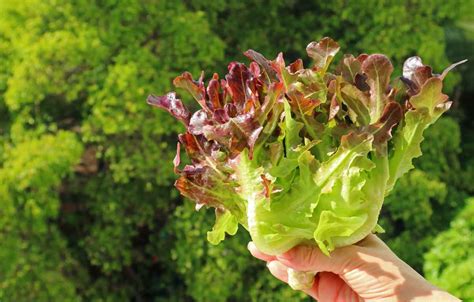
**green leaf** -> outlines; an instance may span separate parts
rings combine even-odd
[[[366,222],[367,218],[366,212],[358,216],[354,216],[348,217],[341,216],[331,211],[323,211],[320,216],[319,224],[314,233],[314,237],[316,242],[321,250],[324,254],[329,255],[330,251],[334,250],[335,246],[332,240],[332,237],[349,237]]]
[[[394,151],[390,158],[390,177],[387,184],[386,193],[391,191],[397,179],[414,167],[411,160],[422,155],[420,145],[423,140],[423,132],[429,125],[433,123],[449,108],[451,104],[448,100],[447,96],[442,93],[442,81],[438,78],[434,77],[427,80],[418,94],[410,98],[409,101],[415,109],[408,111],[405,115],[403,124],[397,130],[394,140]]]
[[[318,102],[319,103],[326,103],[327,99],[327,94],[328,90],[325,79],[321,74],[310,69],[306,69],[300,71],[298,75],[298,81],[294,83],[295,89],[304,94],[304,98],[308,98]]]
[[[230,235],[235,235],[238,229],[238,222],[235,216],[232,215],[230,211],[218,209],[216,209],[216,220],[212,230],[207,233],[207,239],[211,244],[216,245],[220,243],[221,241],[225,239],[225,235],[226,233]]]
[[[282,130],[284,130],[285,137],[285,143],[287,158],[291,158],[296,156],[294,150],[298,145],[302,143],[302,140],[299,134],[304,125],[303,123],[298,122],[292,117],[291,112],[291,108],[288,101],[284,100],[284,107],[285,121],[284,119]]]
[[[343,101],[349,108],[349,115],[352,121],[356,122],[360,125],[368,125],[370,122],[370,102],[368,97],[354,85],[346,85],[341,89],[341,93]]]
[[[416,109],[422,110],[424,109],[428,110],[429,122],[430,124],[434,122],[450,107],[451,103],[448,99],[448,96],[442,93],[442,86],[443,88],[442,80],[436,77],[432,77],[426,81],[421,90],[418,94],[412,97],[409,101],[412,106]]]
[[[323,191],[330,188],[334,182],[346,169],[350,168],[355,159],[361,156],[366,156],[368,152],[372,150],[372,146],[373,136],[366,134],[356,134],[353,132],[342,137],[341,141],[341,145],[337,151],[326,161],[322,164],[315,176],[315,183],[323,189]]]
[[[427,126],[429,121],[428,112],[427,110],[419,110],[415,111],[410,111],[405,114],[403,125],[399,128],[398,128],[393,141],[394,147],[393,153],[389,160],[389,170],[390,176],[387,184],[386,193],[388,194],[393,188],[397,179],[414,167],[412,163],[413,159],[422,155],[420,145],[423,140],[423,132]]]

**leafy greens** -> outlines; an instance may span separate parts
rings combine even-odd
[[[330,65],[340,46],[329,37],[317,42],[311,42],[305,50],[313,63],[310,68],[304,68],[301,58],[286,66],[282,53],[271,61],[252,49],[243,53],[252,61],[248,67],[238,62],[231,62],[223,80],[215,73],[205,86],[203,75],[195,81],[187,71],[174,80],[174,85],[189,92],[202,108],[192,114],[174,92],[161,96],[148,96],[148,103],[166,110],[186,126],[186,132],[179,135],[178,149],[174,163],[178,178],[175,184],[181,194],[196,202],[197,209],[203,206],[216,208],[216,223],[207,236],[210,243],[217,244],[228,235],[236,234],[239,223],[249,232],[255,244],[262,252],[273,255],[280,254],[301,243],[316,244],[326,255],[337,247],[353,244],[378,228],[377,222],[384,198],[392,189],[398,178],[413,167],[412,160],[421,155],[420,145],[424,130],[452,105],[447,96],[442,93],[443,79],[452,66],[440,75],[435,75],[417,56],[407,59],[403,68],[403,76],[391,82],[392,64],[386,56],[379,54],[353,56],[345,55],[333,72],[329,72]],[[180,168],[180,146],[184,146],[191,163]]]

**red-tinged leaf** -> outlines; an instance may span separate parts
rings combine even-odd
[[[403,111],[399,103],[393,102],[389,102],[385,107],[381,117],[377,122],[369,126],[369,131],[374,137],[373,143],[377,151],[385,156],[387,156],[385,152],[387,147],[385,143],[392,138],[391,131],[393,127],[399,123],[403,116]]]
[[[207,89],[208,100],[210,104],[210,107],[214,110],[223,107],[221,97],[222,97],[219,91],[219,78],[217,73],[214,73],[213,77],[209,82]]]
[[[232,152],[231,141],[233,137],[232,128],[230,122],[227,123],[208,126],[204,128],[203,134],[207,140],[212,140],[225,147]],[[241,148],[238,150],[241,151],[246,146],[246,142],[243,140],[238,140],[241,144]]]
[[[322,103],[325,103],[327,100],[327,93],[328,89],[324,77],[310,69],[306,69],[298,74],[298,82],[294,84],[295,88],[299,91],[303,93],[306,98],[317,99]]]
[[[230,123],[232,124],[233,133],[235,137],[246,142],[245,146],[249,148],[249,157],[252,157],[253,153],[253,149],[256,141],[263,128],[256,122],[253,116],[249,114],[244,115],[240,115],[235,118],[231,119]],[[239,152],[244,149],[240,149]]]
[[[448,96],[442,93],[442,80],[436,76],[432,78],[428,79],[422,87],[419,93],[409,99],[410,104],[417,110],[427,110],[429,115],[434,122],[441,114],[449,108],[451,104],[448,100]]]
[[[432,68],[429,66],[421,66],[417,68],[416,68],[411,78],[414,83],[416,84],[417,88],[417,92],[418,92],[420,87],[424,85],[424,84],[429,78],[433,77]]]
[[[249,97],[247,89],[247,82],[252,76],[249,70],[244,64],[236,62],[231,62],[228,66],[229,73],[225,77],[227,84],[227,89],[232,101],[239,109],[243,109]]]
[[[244,51],[244,55],[258,64],[262,67],[264,71],[269,82],[276,80],[276,74],[274,70],[272,68],[270,64],[270,61],[267,59],[261,54],[251,49],[250,49],[245,52]]]
[[[362,126],[370,124],[370,109],[369,105],[370,101],[368,96],[354,86],[349,84],[344,86],[341,90],[341,94],[344,102],[348,107],[349,111],[349,115],[352,121]]]
[[[255,98],[249,98],[246,102],[244,107],[242,111],[244,114],[249,113],[253,113],[256,111],[254,110],[257,104]]]
[[[220,109],[216,109],[213,113],[213,117],[214,121],[220,124],[226,123],[229,119],[230,118],[227,114],[226,110],[222,108],[218,108]]]
[[[201,165],[205,167],[210,167],[213,172],[217,175],[222,176],[222,172],[217,167],[219,164],[219,162],[225,161],[226,156],[221,150],[221,146],[216,142],[207,140],[203,135],[199,135],[195,136],[187,132],[187,133],[178,135],[179,142],[185,147],[186,152],[188,156],[191,160],[194,165]],[[187,172],[184,168],[182,172]]]
[[[264,102],[262,106],[260,115],[258,117],[259,123],[263,125],[268,115],[271,111],[278,100],[283,94],[284,85],[280,82],[273,82],[275,83],[271,83],[268,89]]]
[[[362,64],[361,68],[367,77],[367,82],[370,88],[370,105],[369,103],[370,118],[371,122],[375,122],[379,119],[388,100],[387,99],[386,93],[389,83],[391,74],[393,71],[393,66],[390,61],[385,55],[378,54],[374,54],[367,57]]]
[[[337,79],[330,80],[328,86],[327,85],[327,90],[329,95],[333,95],[336,94],[337,86],[340,84],[337,84],[341,81],[336,78]]]
[[[258,78],[260,75],[260,70],[259,65],[255,62],[251,62],[249,66],[249,69],[254,78]]]
[[[222,91],[222,102],[224,105],[228,103],[230,97],[228,92],[229,90],[227,83],[227,81],[223,79],[220,80],[220,84]]]
[[[234,136],[230,136],[230,137],[228,140],[229,157],[233,159],[237,157],[245,148],[247,144],[246,143],[244,140],[239,139],[239,137]]]
[[[173,83],[176,87],[184,89],[190,93],[196,101],[198,101],[204,109],[206,107],[205,100],[205,88],[201,78],[200,81],[194,81],[191,74],[188,72],[184,72],[183,74],[177,77],[173,81]],[[201,73],[201,77],[204,75]]]
[[[212,124],[212,121],[209,116],[207,112],[203,110],[198,110],[191,117],[189,125],[188,130],[191,134],[196,135],[203,134],[203,127]]]
[[[441,75],[433,74],[431,67],[423,64],[421,58],[416,56],[408,58],[404,63],[403,68],[403,75],[402,79],[410,90],[410,94],[413,95],[419,92],[420,89],[429,78],[436,76],[443,80],[448,73],[457,66],[466,62],[468,60],[463,60],[459,62],[453,64],[446,68]]]
[[[277,141],[269,144],[269,157],[270,161],[274,166],[278,164],[278,163],[284,155],[283,144],[280,143],[282,142]]]
[[[179,142],[184,146],[187,154],[190,159],[195,160],[201,159],[202,157],[201,151],[202,149],[199,145],[198,141],[197,141],[195,136],[188,132],[179,135],[178,138]]]
[[[199,78],[197,82],[198,86],[202,86],[204,83],[204,71],[202,70]]]
[[[205,204],[208,202],[207,193],[205,190],[201,190],[201,188],[190,181],[185,177],[181,175],[176,181],[174,185],[179,191],[182,195],[192,200],[197,203],[201,204]]]
[[[341,74],[346,81],[355,85],[356,75],[360,73],[361,69],[361,62],[352,55],[345,55],[338,68],[340,70]]]
[[[351,150],[349,149],[357,150],[359,146],[365,145],[367,144],[371,144],[373,140],[373,136],[371,134],[364,132],[360,132],[352,131],[347,134],[342,136],[341,139],[341,148]],[[365,149],[367,148],[362,148]]]
[[[177,98],[175,92],[171,92],[163,96],[159,96],[149,95],[147,99],[147,103],[153,106],[161,108],[166,110],[177,119],[181,121],[185,126],[189,126],[190,117],[190,113],[184,105],[181,100]]]
[[[261,91],[261,88],[262,84],[258,78],[252,77],[251,79],[247,80],[246,84],[247,90],[247,97],[248,95],[247,101],[244,108],[244,112],[243,113],[253,112],[257,110],[261,107],[259,96],[259,91]]]
[[[196,134],[203,134],[208,141],[216,141],[220,144],[226,147],[233,156],[238,155],[244,148],[248,147],[251,156],[256,141],[262,129],[252,113],[233,115],[238,113],[236,106],[232,104],[226,104],[225,109],[224,110],[216,111],[217,117],[212,123],[206,117],[202,119],[202,123],[195,122],[201,126],[198,131],[194,130]],[[192,118],[190,128],[193,123],[193,119]]]
[[[369,56],[368,54],[362,54],[358,55],[356,59],[362,64]]]
[[[224,109],[228,117],[232,118],[238,115],[238,110],[234,103],[229,103],[224,106]]]
[[[178,167],[180,163],[180,146],[181,146],[179,142],[178,141],[177,146],[176,154],[173,160],[174,170],[175,173],[179,173]]]
[[[330,105],[328,120],[330,121],[330,120],[334,119],[334,118],[337,114],[339,112],[340,108],[339,101],[338,103],[336,94],[334,94],[331,100]]]
[[[318,42],[312,42],[307,45],[306,49],[308,56],[312,58],[314,62],[315,67],[324,71],[326,71],[334,56],[336,55],[340,48],[337,42],[327,37],[325,37]]]
[[[269,179],[265,178],[267,177],[263,174],[260,175],[262,182],[262,183],[264,190],[263,194],[266,198],[270,198],[270,195],[272,190],[271,185],[271,181]]]
[[[409,95],[414,95],[418,93],[423,85],[425,84],[428,79],[433,77],[432,71],[431,67],[427,66],[421,66],[416,69],[412,77],[412,83],[414,83],[415,84],[409,86],[410,90],[408,91]]]
[[[249,158],[252,159],[253,157],[253,156],[255,145],[263,129],[263,127],[261,126],[257,126],[259,127],[253,129],[253,130],[249,136],[247,143],[247,145],[249,148]]]
[[[355,127],[355,126],[342,123],[338,123],[335,127],[331,129],[331,136],[340,141],[342,137],[352,131],[356,131],[357,130]]]
[[[365,74],[361,74],[360,73],[356,74],[354,83],[356,87],[360,90],[364,92],[368,92],[370,90],[370,86],[367,84],[367,80],[368,78]]]
[[[212,183],[208,174],[210,173],[209,169],[204,167],[198,166],[186,166],[183,170],[181,178],[180,176],[175,183],[175,187],[179,190],[182,195],[192,200],[198,204],[204,204],[210,206],[219,206],[222,202],[213,193]]]
[[[432,68],[423,64],[421,58],[417,56],[408,58],[404,63],[403,68],[403,75],[401,79],[408,89],[407,92],[409,96],[413,96],[419,92],[421,88],[428,79],[433,77]]]
[[[288,66],[289,72],[291,73],[295,73],[304,68],[302,59],[298,59],[296,60]]]
[[[278,79],[284,84],[286,91],[290,90],[290,86],[297,81],[298,77],[298,75],[290,73],[288,69],[286,68],[286,64],[283,57],[283,54],[280,52],[277,56],[277,58],[273,61],[271,63],[272,68],[276,71]]]
[[[319,100],[315,99],[306,98],[303,93],[300,92],[295,90],[292,90],[286,93],[289,99],[289,102],[294,112],[298,112],[302,115],[311,115],[314,113],[314,109],[319,105],[322,103]]]

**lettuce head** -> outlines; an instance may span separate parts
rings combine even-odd
[[[311,66],[304,68],[301,58],[287,65],[281,53],[272,61],[252,49],[243,53],[252,61],[248,66],[238,62],[228,64],[228,72],[221,80],[215,72],[206,85],[203,74],[195,81],[188,71],[174,79],[174,85],[190,93],[201,108],[192,114],[174,92],[161,96],[150,95],[147,100],[149,104],[166,110],[185,125],[186,131],[178,137],[178,150],[174,161],[175,171],[179,176],[175,185],[182,195],[195,202],[197,207],[215,208],[216,219],[214,227],[207,234],[208,240],[214,244],[237,232],[239,224],[248,232],[259,250],[270,255],[278,255],[299,244],[315,244],[326,255],[338,247],[356,243],[378,228],[377,221],[384,199],[401,176],[413,167],[412,160],[421,155],[420,145],[424,130],[438,119],[452,104],[442,91],[444,78],[453,65],[438,75],[418,57],[411,57],[404,63],[402,76],[392,80],[393,65],[387,57],[381,54],[344,55],[336,68],[330,66],[339,49],[339,45],[329,37],[317,42],[312,42],[306,47],[307,55],[313,60]],[[186,151],[189,163],[180,168],[180,147]]]

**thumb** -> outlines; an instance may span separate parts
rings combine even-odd
[[[357,254],[357,246],[350,246],[339,248],[331,252],[330,256],[323,254],[317,246],[300,245],[293,248],[281,255],[277,256],[277,260],[289,267],[298,271],[311,271],[318,272],[322,271],[331,272],[337,274],[341,274],[345,268],[349,266],[354,258]]]

